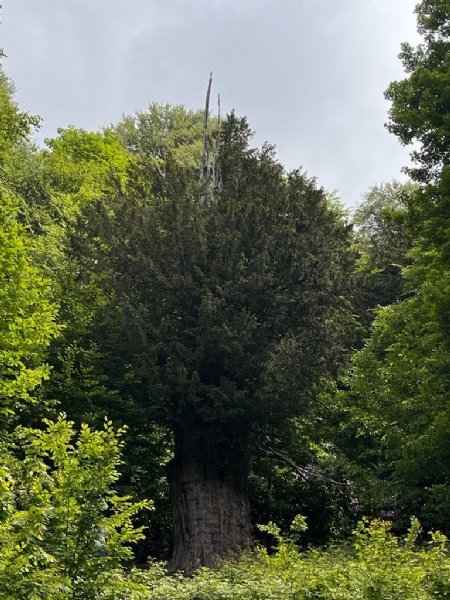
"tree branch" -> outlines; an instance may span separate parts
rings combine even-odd
[[[209,105],[212,82],[212,71],[210,74],[205,103],[204,119],[203,142],[202,159],[202,163],[200,173],[200,181],[202,181],[208,177],[209,159],[208,127],[209,109]]]
[[[274,456],[281,459],[292,467],[295,472],[304,480],[308,480],[315,477],[333,484],[342,486],[346,486],[347,484],[343,482],[339,482],[323,475],[314,470],[304,467],[297,465],[290,457],[279,451],[271,447],[264,448],[259,445],[258,444],[258,448],[269,456]]]

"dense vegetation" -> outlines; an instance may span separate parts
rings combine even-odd
[[[450,144],[450,3],[444,0],[422,0],[416,10],[423,43],[416,49],[404,44],[401,56],[407,77],[390,85],[385,95],[391,103],[388,127],[405,144],[414,144],[408,184],[387,183],[371,188],[351,218],[336,199],[300,170],[286,172],[269,144],[253,149],[248,121],[233,114],[208,120],[209,108],[196,112],[180,107],[156,105],[98,133],[69,128],[37,149],[29,138],[39,119],[19,111],[9,79],[0,70],[0,543],[0,599],[192,598],[405,599],[450,598],[447,537],[450,527]]]

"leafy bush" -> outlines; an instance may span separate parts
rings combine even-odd
[[[154,563],[145,571],[124,570],[124,565],[132,556],[130,544],[142,537],[142,528],[133,528],[133,518],[140,509],[150,507],[148,502],[132,503],[128,497],[118,497],[114,491],[120,460],[122,430],[114,431],[107,420],[102,431],[94,431],[85,425],[76,437],[73,426],[63,415],[56,422],[46,421],[44,430],[16,429],[13,442],[1,447],[0,488],[0,600],[7,600],[279,600],[425,600],[450,598],[450,559],[447,554],[447,538],[440,533],[433,533],[427,545],[417,545],[420,523],[413,519],[407,536],[403,540],[391,534],[389,522],[362,520],[357,526],[354,545],[300,552],[296,543],[306,528],[305,518],[297,516],[286,537],[273,522],[260,528],[275,540],[272,551],[260,548],[236,561],[227,562],[217,571],[201,569],[191,579],[179,574],[167,577],[164,564]]]
[[[62,416],[56,422],[46,421],[44,430],[20,428],[15,431],[13,444],[4,445],[1,451],[0,486],[0,599],[18,599],[87,600],[97,598],[138,598],[140,587],[124,576],[120,566],[133,556],[129,545],[142,537],[142,528],[133,528],[133,517],[141,509],[150,507],[148,502],[132,503],[130,498],[116,496],[113,487],[119,476],[117,469],[120,459],[122,430],[115,431],[107,420],[102,431],[94,431],[84,424],[76,440],[73,425]]]
[[[314,550],[300,554],[294,542],[295,536],[304,531],[305,525],[303,518],[297,518],[293,524],[293,530],[289,538],[283,538],[277,526],[271,523],[262,529],[275,537],[276,549],[272,555],[262,548],[254,555],[246,555],[239,561],[225,563],[219,571],[201,569],[193,578],[187,579],[180,575],[165,577],[163,566],[154,564],[147,573],[138,576],[148,587],[147,599],[158,600],[378,600],[425,600],[450,598],[450,561],[446,552],[446,537],[439,533],[432,534],[428,547],[416,548],[416,539],[420,531],[419,522],[413,519],[408,535],[402,541],[390,533],[388,521],[361,521],[356,529],[354,547],[331,548],[326,551]]]
[[[4,423],[6,415],[11,415],[23,402],[33,400],[30,392],[49,376],[49,367],[43,363],[44,352],[51,340],[57,335],[60,328],[56,323],[56,306],[50,302],[49,282],[31,262],[31,243],[25,227],[19,222],[17,200],[4,184],[0,169],[0,414]],[[1,149],[1,108],[0,104],[0,151]]]

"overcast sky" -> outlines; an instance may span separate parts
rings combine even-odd
[[[57,127],[72,125],[93,130],[119,120],[122,114],[145,109],[153,100],[202,108],[210,69],[214,72],[214,93],[220,92],[225,111],[235,108],[238,114],[247,116],[259,146],[265,139],[277,145],[278,157],[287,168],[302,167],[328,190],[336,190],[347,206],[355,206],[369,186],[401,176],[401,167],[408,162],[408,152],[384,129],[388,106],[382,94],[390,81],[404,76],[398,55],[402,41],[418,42],[413,11],[416,0],[3,0],[0,46],[8,53],[3,67],[15,83],[20,108],[41,115],[43,122],[40,138],[54,135]]]

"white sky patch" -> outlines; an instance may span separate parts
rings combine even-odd
[[[93,130],[119,120],[122,114],[145,109],[153,100],[202,108],[210,69],[214,71],[213,93],[220,92],[224,111],[235,108],[238,114],[245,114],[256,133],[255,144],[266,140],[277,145],[279,159],[288,169],[301,166],[325,188],[337,191],[347,206],[354,206],[371,185],[402,176],[401,167],[408,163],[408,153],[385,128],[388,106],[382,95],[390,81],[404,77],[398,55],[402,41],[417,43],[413,0],[220,0],[3,0],[1,44],[8,56],[4,64],[7,74],[15,81],[20,108],[42,116],[44,123],[38,139],[55,135],[57,128],[71,124]]]

